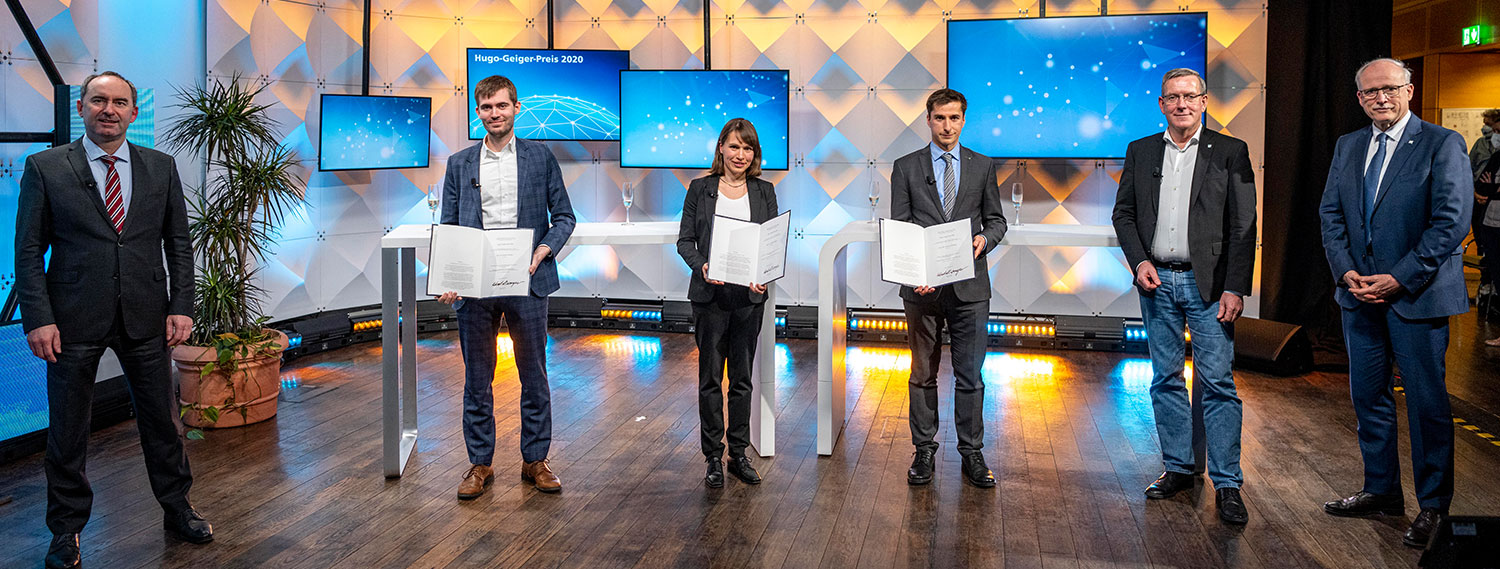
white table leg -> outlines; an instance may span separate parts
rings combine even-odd
[[[415,270],[416,266],[416,248],[402,248],[401,255],[402,305],[398,317],[401,336],[401,394],[402,416],[400,454],[400,460],[403,470],[413,452],[417,439],[417,357],[416,341],[417,325],[416,282]]]
[[[844,425],[846,400],[845,381],[845,362],[847,342],[847,243],[838,243],[832,238],[820,253],[818,274],[819,293],[818,316],[818,398],[817,421],[817,452],[821,455],[831,455]]]
[[[417,438],[416,392],[415,307],[415,247],[387,247],[382,249],[382,426],[383,468],[386,477],[392,478],[401,476],[414,448]],[[402,318],[401,303],[405,304],[406,317]]]
[[[399,455],[400,432],[399,417],[399,391],[398,382],[400,373],[398,364],[399,334],[395,326],[382,326],[382,438],[384,474],[388,477],[400,477],[404,463]],[[399,274],[398,249],[382,248],[382,321],[394,323],[398,314]]]
[[[750,419],[750,435],[751,443],[761,457],[770,457],[775,455],[776,368],[775,364],[776,334],[775,321],[776,317],[775,284],[768,287],[756,353],[752,363],[752,380],[754,387]]]

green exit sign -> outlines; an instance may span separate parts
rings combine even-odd
[[[1462,46],[1478,45],[1482,43],[1481,34],[1481,26],[1477,25],[1467,27],[1463,28],[1463,39]]]

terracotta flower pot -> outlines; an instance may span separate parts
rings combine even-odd
[[[236,361],[237,369],[231,374],[217,369],[204,376],[201,371],[206,364],[217,361],[216,352],[210,347],[180,345],[173,348],[171,355],[181,386],[180,405],[191,406],[182,418],[188,426],[219,428],[239,426],[263,421],[276,415],[280,384],[280,354],[289,344],[287,336],[279,331],[266,329],[274,335],[275,353]],[[220,409],[217,421],[209,421],[200,410],[209,407]],[[225,409],[231,397],[234,401],[234,407]]]

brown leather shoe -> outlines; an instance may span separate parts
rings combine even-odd
[[[562,487],[559,478],[550,470],[546,459],[534,462],[524,463],[521,472],[521,477],[523,481],[534,484],[537,490],[546,493],[555,493],[560,492]]]
[[[482,495],[494,480],[494,471],[492,467],[485,465],[472,465],[466,472],[458,488],[457,497],[461,500],[472,500]]]

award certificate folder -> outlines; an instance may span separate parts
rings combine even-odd
[[[532,229],[501,229],[485,230],[455,225],[440,224],[432,226],[427,291],[429,295],[438,296],[448,291],[457,292],[460,297],[475,298],[498,296],[520,296],[529,294]]]
[[[889,219],[880,219],[880,245],[881,279],[886,282],[915,287],[935,287],[974,277],[973,239],[970,220],[963,219],[924,228],[916,224]]]
[[[754,284],[762,285],[784,277],[789,230],[790,211],[759,224],[720,215],[715,216],[711,239],[707,279],[747,286]]]

